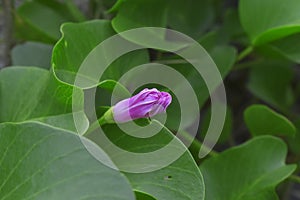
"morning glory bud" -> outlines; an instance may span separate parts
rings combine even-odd
[[[121,123],[131,121],[135,119],[142,118],[152,117],[160,113],[165,112],[167,107],[171,104],[172,98],[170,94],[166,92],[159,92],[156,88],[150,89],[146,88],[139,93],[132,97],[121,101],[116,104],[112,109],[112,113],[114,121]]]

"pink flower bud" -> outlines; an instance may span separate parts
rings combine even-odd
[[[150,89],[146,88],[136,95],[131,97],[131,98],[126,99],[119,102],[113,107],[113,117],[116,123],[117,122],[126,122],[131,121],[135,119],[142,118],[151,117],[157,114],[164,112],[171,102],[172,98],[170,94],[166,92],[161,92],[156,89],[157,88]]]

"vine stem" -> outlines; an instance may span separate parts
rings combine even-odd
[[[241,63],[239,63],[235,65],[233,65],[235,66],[231,69],[235,71],[249,68],[253,66],[254,65],[260,64],[262,61],[262,59],[257,59],[257,60]]]
[[[300,177],[296,175],[294,175],[294,174],[290,176],[289,179],[290,180],[297,183],[300,183]]]
[[[206,146],[202,143],[196,138],[190,135],[188,132],[184,131],[180,131],[179,134],[183,139],[188,141],[192,145],[188,148],[192,149],[194,154],[198,155],[201,148],[211,156],[217,156],[219,153],[210,148]]]
[[[250,46],[248,47],[241,52],[238,56],[237,58],[237,62],[242,60],[250,54],[253,50],[253,46]]]
[[[103,116],[102,117],[97,120],[98,121],[93,122],[89,128],[88,129],[83,135],[86,136],[94,131],[100,127],[98,126],[101,126],[105,124],[106,124],[106,122]]]
[[[194,137],[189,134],[188,132],[184,131],[179,131],[178,135],[179,135],[178,139],[184,139],[191,143],[191,146],[186,148],[191,148],[196,149],[192,152],[191,150],[192,155],[193,153],[197,155],[198,155],[200,149],[201,149],[202,146],[204,150],[211,156],[217,156],[218,154],[218,152],[217,152],[212,149],[211,149],[203,144],[198,140]],[[161,126],[164,126],[161,122],[157,121]]]

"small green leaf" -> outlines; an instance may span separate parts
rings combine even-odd
[[[33,199],[54,200],[65,200],[70,199],[74,200],[85,199],[94,199],[131,200],[135,199],[132,190],[128,181],[121,173],[108,167],[97,160],[88,152],[82,141],[83,139],[85,144],[91,146],[98,156],[105,160],[109,159],[105,153],[91,141],[69,132],[39,123],[31,123],[18,124],[8,123],[0,124],[0,188],[1,200],[16,200],[20,199],[25,200]]]
[[[225,199],[236,200],[251,200],[255,199],[264,200],[271,200],[278,199],[274,189],[277,185],[285,179],[296,169],[296,165],[285,165],[285,158],[287,154],[287,148],[284,142],[277,138],[270,136],[261,136],[253,139],[244,144],[225,151],[216,156],[209,158],[200,165],[200,168],[203,174],[206,186],[206,195],[205,199],[210,200],[221,200]]]
[[[253,136],[266,135],[271,135],[290,136],[294,136],[296,132],[296,129],[292,122],[290,122],[287,118],[272,110],[268,107],[263,105],[252,105],[246,109],[244,113],[244,117],[246,124],[250,131]]]
[[[252,40],[252,44],[256,45],[260,45],[266,43],[285,37],[294,33],[300,32],[300,2],[297,0],[288,0],[284,1],[278,0],[239,0],[239,12],[241,23],[245,30],[248,34]]]
[[[12,65],[17,66],[34,66],[41,67],[47,69],[49,69],[51,65],[51,60],[52,50],[53,46],[41,43],[33,42],[26,42],[26,43],[15,46],[12,50]]]
[[[155,198],[148,194],[144,193],[140,191],[135,191],[136,200],[157,200]]]

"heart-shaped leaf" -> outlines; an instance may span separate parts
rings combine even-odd
[[[72,101],[73,89],[76,90],[76,101],[74,105],[83,105],[83,92],[70,86],[57,81],[53,75],[49,71],[35,67],[9,67],[0,71],[0,118],[0,122],[21,122],[31,120],[47,122],[57,127],[66,128],[69,130],[76,130],[72,115]],[[87,128],[88,122],[86,118],[81,119],[83,131]],[[80,110],[74,110],[74,112],[80,112]],[[54,116],[58,116],[58,118],[53,118]]]
[[[278,198],[274,190],[275,186],[286,178],[296,169],[296,165],[285,165],[285,158],[287,154],[287,148],[284,142],[277,138],[270,136],[263,136],[255,138],[240,146],[232,148],[221,153],[217,156],[209,158],[200,165],[200,168],[203,174],[206,187],[206,199],[209,200],[213,199],[218,200],[228,199],[233,200],[251,200],[255,199],[264,200],[278,199]]]
[[[122,32],[130,29],[142,27],[165,27],[167,22],[167,14],[166,10],[167,2],[164,0],[163,1],[157,0],[146,0],[142,2],[138,0],[133,0],[127,1],[119,0],[116,4],[114,11],[117,10],[118,12],[117,16],[112,20],[112,25],[116,32]]]
[[[245,30],[248,34],[252,40],[252,44],[256,45],[260,45],[266,43],[285,37],[294,33],[300,32],[300,2],[297,0],[289,0],[285,1],[277,0],[239,0],[239,11],[241,23]]]
[[[88,145],[96,152],[98,156],[105,160],[109,159],[105,153],[92,142],[75,134],[38,123],[21,123],[23,124],[4,123],[0,124],[0,188],[1,200],[15,200],[20,199],[27,200],[31,199],[56,200],[62,200],[71,199],[75,200],[84,199],[92,199],[131,200],[135,199],[129,183],[122,174],[114,169],[108,167],[97,160],[88,152],[83,144]]]
[[[135,28],[146,27],[168,27],[186,34],[192,37],[197,38],[207,29],[214,19],[214,12],[213,7],[211,2],[206,0],[200,1],[188,0],[184,2],[180,0],[174,0],[171,4],[164,0],[147,0],[142,2],[137,0],[131,0],[127,1],[119,0],[115,5],[112,10],[117,11],[117,15],[112,21],[113,28],[119,33],[123,31],[128,30]],[[154,38],[156,36],[153,34]]]
[[[98,45],[103,41],[111,36],[113,36],[115,33],[111,26],[110,21],[104,20],[96,20],[76,24],[74,23],[68,23],[63,25],[61,29],[63,36],[55,46],[53,51],[52,64],[54,72],[58,79],[62,81],[73,85],[77,74],[80,67],[82,63],[89,53]],[[133,67],[144,63],[149,61],[148,55],[146,50],[140,50],[138,51],[131,52],[122,56],[116,60],[107,68],[102,77],[97,77],[97,79],[105,80],[108,79],[117,80],[126,72]],[[95,70],[103,68],[104,63],[95,63]]]
[[[273,135],[290,136],[294,136],[296,132],[296,129],[294,125],[285,117],[284,116],[277,113],[266,106],[262,105],[252,105],[245,110],[244,115],[245,122],[251,133],[251,134],[255,136],[268,134]]]

